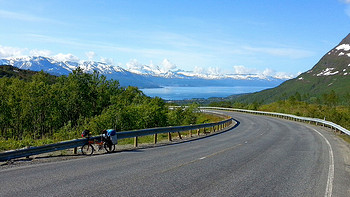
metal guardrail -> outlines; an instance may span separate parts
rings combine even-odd
[[[32,147],[25,149],[16,150],[4,152],[0,153],[0,161],[10,161],[8,160],[24,157],[45,153],[74,148],[82,146],[86,143],[88,139],[78,139],[74,140],[68,141],[52,144],[36,147]],[[171,133],[187,131],[206,128],[217,127],[217,126],[223,128],[229,126],[233,122],[233,118],[229,118],[229,119],[215,123],[199,124],[200,125],[180,126],[170,127],[154,128],[146,129],[130,131],[121,132],[117,132],[117,139],[132,138],[136,138],[142,136],[159,134],[164,133]],[[89,139],[96,139],[96,140],[100,139],[100,136],[96,136]]]
[[[230,108],[210,107],[199,107],[202,109],[210,109],[221,110],[232,111],[248,113],[264,115],[273,116],[288,119],[296,121],[299,121],[313,123],[317,125],[321,124],[320,125],[328,127],[337,131],[339,131],[350,136],[350,131],[346,129],[341,126],[329,121],[324,120],[315,118],[303,117],[298,116],[294,115],[287,114],[281,113],[267,112],[250,110],[238,109]]]

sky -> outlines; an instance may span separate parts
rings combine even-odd
[[[285,0],[142,0],[0,0],[0,58],[5,58],[25,56],[43,56],[52,57],[58,60],[73,60],[77,61],[88,60],[100,61],[125,68],[133,64],[158,65],[166,69],[179,69],[204,73],[226,73],[233,74],[264,73],[272,75],[289,76],[295,76],[312,68],[319,60],[323,56],[350,33],[350,0],[309,0],[305,1]]]

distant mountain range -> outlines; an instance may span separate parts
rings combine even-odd
[[[42,70],[53,75],[67,75],[77,68],[79,67],[89,74],[96,71],[104,75],[109,79],[114,79],[119,81],[122,86],[136,86],[140,88],[151,88],[169,86],[182,86],[189,87],[212,86],[249,86],[270,87],[274,87],[286,80],[268,76],[262,76],[254,74],[226,74],[222,75],[216,74],[202,74],[189,71],[179,70],[162,70],[159,66],[151,65],[144,65],[136,64],[129,66],[129,69],[125,69],[119,66],[116,66],[101,62],[91,61],[82,61],[78,62],[70,61],[59,61],[49,57],[35,56],[33,57],[24,57],[16,58],[0,59],[0,65],[11,65],[18,68],[27,70],[38,71]]]
[[[282,99],[286,99],[298,92],[302,95],[305,95],[311,100],[321,96],[326,93],[329,94],[333,89],[337,95],[342,96],[350,93],[350,34],[348,34],[338,45],[325,54],[315,66],[310,70],[301,74],[295,78],[287,81],[278,86],[278,87],[251,94],[236,96],[232,96],[230,99],[242,102],[248,102],[248,103],[256,101],[266,103],[273,102]]]

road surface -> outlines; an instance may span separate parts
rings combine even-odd
[[[281,196],[350,196],[350,155],[349,146],[329,131],[322,128],[300,123],[270,117],[231,112],[224,112],[235,118],[239,124],[233,129],[223,133],[198,140],[151,148],[119,152],[63,161],[21,166],[0,169],[0,196],[178,196]]]

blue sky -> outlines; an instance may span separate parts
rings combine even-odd
[[[274,75],[296,75],[300,72],[304,72],[312,68],[322,56],[340,42],[344,37],[350,33],[350,0],[309,0],[305,1],[285,0],[178,0],[174,1],[158,0],[112,0],[108,1],[84,0],[0,0],[0,58],[6,58],[15,56],[36,55],[52,56],[59,59],[103,61],[124,67],[131,62],[142,64],[153,64],[163,66],[164,59],[170,60],[171,64],[168,68],[200,72],[237,73],[260,73],[264,72]]]

